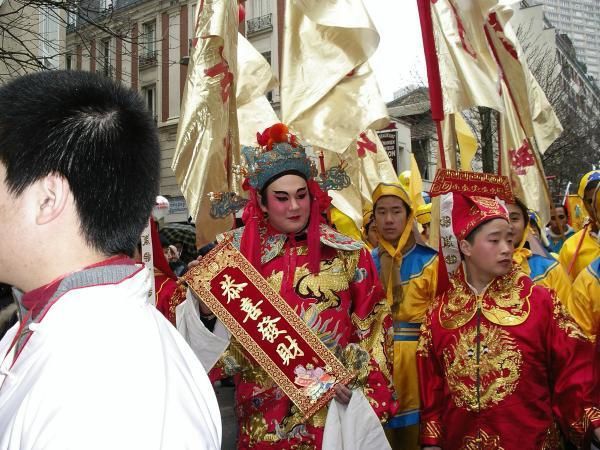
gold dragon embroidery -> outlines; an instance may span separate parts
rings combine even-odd
[[[480,408],[485,409],[514,393],[517,387],[521,372],[522,361],[522,354],[514,340],[507,331],[499,327],[481,325],[480,337],[479,364],[477,360],[477,330],[475,326],[460,332],[457,343],[452,346],[443,350],[444,365],[446,370],[447,382],[456,406],[465,408],[470,411],[476,411]]]

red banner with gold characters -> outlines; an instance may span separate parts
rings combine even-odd
[[[264,369],[302,412],[307,420],[333,398],[335,384],[348,384],[354,377],[329,350],[285,301],[233,245],[230,241],[224,241],[203,258],[199,264],[188,272],[184,277],[189,287],[213,312],[257,363]]]
[[[509,203],[513,203],[513,197],[509,179],[505,176],[482,173],[457,171],[448,169],[439,169],[436,173],[434,181],[430,189],[430,196],[433,197],[452,192],[459,192],[467,195],[474,195],[488,197],[497,197]]]

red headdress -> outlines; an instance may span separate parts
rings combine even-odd
[[[257,194],[262,192],[269,184],[284,174],[294,173],[306,179],[311,198],[311,211],[307,231],[307,238],[309,262],[309,269],[314,273],[319,272],[320,262],[320,223],[324,221],[322,213],[326,211],[330,204],[330,198],[314,178],[317,172],[314,166],[306,154],[304,147],[300,145],[295,137],[284,124],[278,123],[267,129],[262,133],[257,133],[258,148],[250,147],[242,147],[242,153],[247,163],[247,176],[243,186],[248,193],[248,202],[245,207],[242,218],[245,224],[241,242],[241,251],[254,266],[259,268],[261,264],[261,243],[259,231],[261,227],[268,228],[259,205]]]
[[[493,219],[501,218],[508,221],[508,213],[503,202],[514,202],[509,179],[503,176],[481,173],[440,169],[436,174],[430,193],[431,197],[441,196],[439,219],[440,228],[439,232],[440,238],[439,248],[443,263],[439,264],[438,283],[438,293],[445,291],[449,285],[448,280],[448,274],[454,272],[460,264],[461,259],[458,242],[464,239],[478,226]]]

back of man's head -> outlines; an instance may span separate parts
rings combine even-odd
[[[13,194],[18,195],[35,182],[50,174],[55,174],[67,179],[79,218],[82,236],[90,247],[107,255],[123,253],[132,254],[144,226],[148,219],[158,191],[160,172],[160,151],[155,126],[140,97],[134,92],[108,79],[92,73],[72,71],[46,71],[18,78],[0,87],[0,161],[6,168],[6,185]]]

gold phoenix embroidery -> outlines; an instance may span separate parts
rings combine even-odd
[[[352,321],[358,329],[361,336],[360,345],[365,351],[370,352],[382,373],[386,376],[388,380],[392,380],[392,375],[389,370],[387,362],[392,359],[393,337],[393,328],[384,329],[384,319],[386,315],[391,314],[385,298],[374,306],[373,311],[363,320],[359,319],[357,315],[352,313]],[[367,366],[358,374],[358,380],[364,382],[368,373]],[[362,337],[368,334],[367,339]]]
[[[533,287],[532,283],[527,283],[528,279],[521,274],[515,266],[507,275],[496,279],[482,296],[478,296],[468,287],[461,274],[451,278],[451,287],[446,298],[439,310],[439,319],[442,326],[447,329],[454,329],[459,328],[467,323],[475,316],[478,306],[480,306],[483,314],[490,322],[504,326],[515,326],[525,322],[530,312],[530,304],[529,299]]]
[[[460,331],[457,343],[449,348],[443,349],[443,356],[448,384],[455,404],[470,411],[482,410],[500,402],[516,390],[520,376],[522,363],[522,355],[514,340],[507,331],[499,327],[481,325],[480,335],[481,335],[479,364],[477,364],[477,328],[473,327]],[[479,382],[479,399],[477,386]]]

